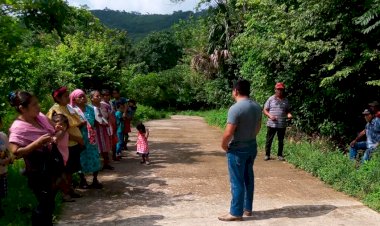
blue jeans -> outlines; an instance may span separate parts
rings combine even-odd
[[[358,150],[365,150],[364,154],[362,158],[362,162],[370,160],[371,155],[374,150],[374,148],[367,148],[367,142],[365,141],[361,141],[363,142],[358,142],[352,147],[350,147],[350,151],[349,156],[350,154],[350,160],[354,160],[356,157]]]
[[[254,179],[253,164],[257,154],[257,147],[256,143],[250,147],[228,150],[227,154],[228,168],[230,180],[232,198],[231,203],[230,210],[230,214],[234,216],[243,216],[243,210],[252,211],[253,198],[254,186]]]
[[[122,130],[121,132],[117,132],[117,135],[118,141],[116,145],[116,153],[117,155],[121,154],[122,150],[124,146],[124,135]]]

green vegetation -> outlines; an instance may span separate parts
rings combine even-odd
[[[380,204],[379,200],[380,194],[380,154],[374,155],[371,161],[367,162],[356,169],[356,164],[350,161],[348,157],[343,155],[339,151],[329,148],[325,141],[314,140],[312,143],[305,140],[300,141],[287,143],[285,148],[288,161],[294,165],[311,173],[325,182],[331,185],[338,190],[360,199],[371,208],[380,211]]]
[[[224,109],[232,104],[231,93],[232,82],[241,77],[252,82],[252,95],[261,105],[272,94],[275,82],[283,81],[287,88],[287,93],[293,108],[294,126],[299,130],[315,138],[334,141],[342,151],[346,145],[366,125],[360,113],[369,103],[380,96],[380,47],[378,39],[380,32],[380,0],[356,0],[352,1],[320,0],[200,0],[198,4],[211,6],[207,11],[191,16],[189,12],[176,12],[172,15],[144,15],[108,10],[90,12],[85,8],[70,7],[64,0],[0,0],[0,114],[4,119],[4,127],[7,128],[16,115],[7,102],[7,94],[15,89],[33,91],[40,100],[43,113],[52,105],[51,91],[58,86],[67,85],[70,89],[79,88],[87,90],[119,87],[123,96],[135,99],[139,105],[135,121],[166,117],[167,111]],[[296,144],[289,143],[287,148],[289,161],[309,171],[337,188],[362,199],[375,209],[379,209],[379,189],[372,178],[379,178],[377,161],[372,161],[356,171],[335,147],[328,148],[317,146],[318,141],[308,143],[302,141]],[[223,126],[225,121],[225,112],[216,110],[204,115],[207,120],[214,125]],[[352,180],[343,180],[343,175],[349,175]],[[14,180],[17,174],[10,173],[10,180]],[[337,168],[330,170],[329,164]]]
[[[133,119],[133,124],[137,124],[139,122],[144,122],[150,120],[157,119],[168,118],[170,114],[169,112],[165,111],[158,111],[151,107],[142,105],[138,105],[135,115]]]
[[[146,105],[154,107],[158,109],[181,109],[198,108],[203,105],[206,100],[202,96],[203,94],[201,89],[195,88],[201,86],[205,79],[192,71],[188,65],[179,65],[174,68],[159,72],[158,73],[152,72],[148,74],[139,74],[132,77],[126,85],[128,96]]]
[[[159,33],[152,33],[150,34],[136,45],[134,55],[135,55],[134,60],[136,63],[143,62],[146,64],[148,71],[153,71],[157,72],[169,69],[177,65],[178,60],[182,57],[182,50],[180,45],[176,43],[176,41],[171,33],[172,32],[161,32]]]
[[[16,160],[8,169],[8,192],[7,197],[3,200],[2,205],[5,215],[0,218],[0,225],[31,225],[31,221],[30,221],[33,209],[37,203],[37,201],[32,192],[29,188],[27,184],[27,177],[20,175],[23,173],[25,166],[24,162],[21,160]],[[55,208],[54,217],[57,218],[61,210],[62,204],[61,195],[59,194],[56,198],[56,204]]]
[[[377,38],[380,33],[378,12],[380,5],[378,0],[339,1],[333,0],[313,1],[299,0],[295,1],[269,0],[252,1],[238,0],[221,1],[201,0],[202,4],[215,3],[206,18],[197,22],[188,22],[187,32],[179,29],[181,40],[185,40],[186,34],[192,34],[193,28],[198,32],[201,42],[187,41],[193,46],[187,48],[192,68],[209,79],[203,86],[208,94],[217,94],[207,96],[208,104],[218,107],[226,107],[231,104],[229,93],[233,79],[244,78],[253,83],[252,95],[261,105],[272,94],[275,82],[281,81],[286,84],[288,97],[291,101],[295,118],[294,122],[297,127],[308,134],[316,134],[328,137],[339,143],[341,148],[364,127],[364,122],[360,113],[370,102],[378,98],[380,93],[379,84],[379,47]],[[204,31],[198,27],[205,27]]]
[[[157,32],[167,30],[174,24],[181,20],[185,20],[191,17],[195,17],[196,18],[202,16],[205,12],[200,12],[196,13],[189,11],[179,11],[175,12],[170,15],[150,14],[142,14],[138,12],[129,12],[114,10],[105,9],[103,10],[91,10],[91,13],[95,16],[100,19],[100,21],[108,27],[127,31],[132,40],[138,41],[145,37],[152,32]]]

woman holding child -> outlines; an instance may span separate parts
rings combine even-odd
[[[66,186],[61,188],[64,195],[64,201],[75,201],[70,198],[78,198],[82,196],[75,192],[72,186],[72,175],[77,172],[81,170],[80,158],[80,154],[84,149],[84,143],[80,128],[87,123],[81,121],[80,117],[74,109],[69,105],[70,101],[69,97],[69,93],[66,87],[60,87],[52,92],[52,96],[55,103],[49,110],[47,114],[47,117],[52,120],[53,118],[53,114],[61,114],[65,116],[68,120],[69,127],[68,127],[67,131],[69,135],[69,139],[68,144],[69,154],[66,166],[65,167],[65,174]]]

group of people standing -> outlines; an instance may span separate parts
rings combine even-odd
[[[90,92],[89,97],[91,104],[87,104],[87,95],[83,90],[77,89],[70,93],[66,87],[60,87],[52,92],[52,97],[55,103],[45,115],[41,113],[37,97],[28,92],[22,91],[10,92],[9,97],[9,103],[18,111],[18,116],[9,129],[9,143],[8,148],[15,157],[24,159],[26,168],[25,173],[28,179],[28,184],[39,202],[32,215],[32,225],[52,225],[52,216],[55,204],[55,197],[58,190],[62,191],[64,201],[70,202],[82,196],[74,191],[72,179],[74,173],[79,173],[80,179],[79,187],[83,189],[100,189],[104,186],[98,181],[98,174],[101,169],[113,170],[115,168],[110,165],[110,152],[114,161],[119,161],[122,157],[121,152],[126,149],[126,144],[131,128],[131,121],[136,110],[136,102],[121,97],[118,90],[113,91],[114,100],[111,101],[111,94],[109,90],[98,91],[94,90]],[[148,146],[146,139],[140,142],[140,146],[144,143],[144,159],[146,159]],[[92,174],[92,183],[88,184],[85,174]],[[104,161],[102,165],[100,155]]]
[[[127,149],[126,145],[131,131],[131,121],[137,108],[135,101],[121,97],[118,90],[112,91],[113,101],[109,90],[91,91],[89,97],[91,104],[87,104],[87,95],[83,90],[77,89],[70,93],[66,87],[60,87],[52,92],[52,97],[55,103],[45,115],[41,113],[37,97],[28,92],[22,91],[10,92],[9,97],[9,103],[18,111],[18,116],[9,129],[9,144],[5,134],[0,133],[0,155],[5,148],[10,150],[16,158],[23,158],[26,166],[25,174],[28,178],[28,184],[38,200],[38,205],[32,215],[32,225],[52,225],[52,216],[55,204],[56,191],[62,190],[64,201],[73,201],[81,196],[73,190],[72,175],[79,172],[80,180],[79,187],[85,189],[91,188],[100,189],[104,186],[98,181],[98,174],[101,169],[114,170],[110,163],[110,152],[114,161],[119,161],[122,157],[122,150]],[[285,95],[285,84],[276,82],[275,89],[275,94],[266,101],[263,109],[254,101],[250,99],[250,83],[246,80],[238,80],[233,87],[232,95],[236,103],[229,108],[227,122],[220,147],[226,151],[232,196],[230,212],[218,219],[224,221],[240,221],[245,216],[252,216],[254,181],[253,165],[257,154],[257,146],[256,137],[261,128],[262,112],[268,119],[264,161],[270,160],[271,146],[276,133],[278,137],[278,160],[283,161],[283,150],[285,133],[288,120],[292,119],[289,102]],[[350,143],[350,159],[354,159],[359,149],[365,149],[363,160],[369,160],[372,153],[380,143],[380,112],[378,103],[373,102],[368,109],[364,110],[363,114],[367,122],[366,128]],[[150,164],[148,142],[149,130],[141,123],[136,126],[138,131],[137,142],[137,151],[142,157],[141,164]],[[5,184],[6,168],[0,167],[0,184]],[[13,160],[8,157],[0,156],[0,166],[7,165]],[[92,174],[92,183],[88,185],[85,174]],[[358,142],[365,134],[368,140],[362,142]],[[0,197],[4,192],[4,186],[0,191]],[[100,155],[104,161],[101,167]]]

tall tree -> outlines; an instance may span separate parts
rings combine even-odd
[[[154,71],[156,72],[174,67],[177,64],[183,53],[182,51],[182,47],[178,45],[176,41],[173,37],[173,34],[169,32],[154,32],[145,38],[136,45],[135,50],[135,62],[145,62],[149,69],[149,71]]]

